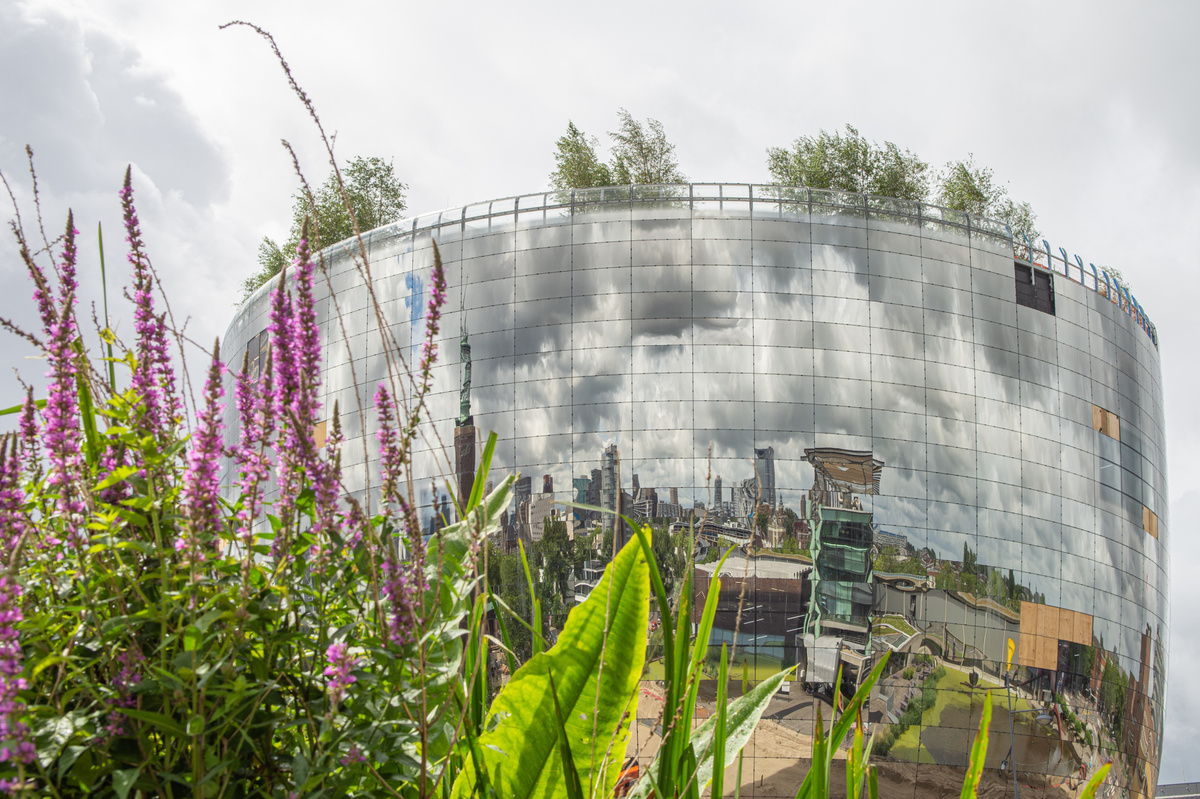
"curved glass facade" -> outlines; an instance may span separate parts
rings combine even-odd
[[[714,647],[730,642],[753,674],[797,664],[800,680],[774,701],[747,754],[743,795],[794,795],[804,772],[816,707],[828,705],[838,667],[849,690],[884,650],[892,650],[888,673],[869,705],[886,796],[956,795],[983,701],[995,702],[986,782],[999,797],[1017,784],[1044,795],[1076,795],[1082,777],[1112,758],[1115,782],[1130,795],[1152,795],[1161,747],[1169,589],[1164,416],[1156,330],[1136,300],[1101,272],[1046,246],[1016,250],[1003,225],[918,203],[775,186],[698,185],[604,189],[506,199],[404,221],[365,236],[377,315],[361,271],[342,244],[322,252],[328,275],[317,309],[325,344],[324,408],[342,408],[348,488],[367,495],[376,464],[371,396],[389,369],[381,337],[395,338],[410,363],[418,358],[435,239],[450,283],[430,407],[434,432],[416,455],[416,483],[430,528],[479,441],[493,430],[499,438],[492,472],[524,474],[503,544],[538,537],[555,501],[587,502],[681,529],[694,525],[699,548],[733,542],[752,545],[727,563]],[[267,287],[241,308],[224,341],[227,363],[264,351]],[[652,738],[654,684],[646,682],[637,745]],[[569,512],[573,531],[613,523],[586,511]],[[715,564],[696,566],[701,603]]]

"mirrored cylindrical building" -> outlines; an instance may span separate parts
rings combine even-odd
[[[566,500],[614,510],[693,541],[699,560],[732,544],[712,646],[728,643],[750,678],[794,666],[796,680],[772,704],[747,754],[743,795],[793,795],[803,775],[817,709],[827,720],[834,694],[851,690],[885,651],[892,655],[868,708],[885,796],[956,796],[984,702],[994,709],[985,783],[998,796],[1029,788],[1041,796],[1073,796],[1092,770],[1114,759],[1114,783],[1133,796],[1152,794],[1161,747],[1169,590],[1165,433],[1157,331],[1133,295],[1102,271],[1042,242],[1015,242],[1002,224],[919,203],[775,186],[697,185],[612,188],[502,199],[406,220],[365,235],[365,266],[349,243],[325,249],[318,315],[325,344],[324,407],[342,410],[347,487],[367,502],[378,479],[371,398],[388,369],[384,340],[393,341],[410,364],[419,358],[435,240],[449,282],[426,435],[414,463],[423,524],[433,533],[467,486],[487,432],[499,436],[491,474],[522,473],[500,546],[539,541],[548,519],[567,522],[571,536],[626,537],[629,529],[606,514],[556,504]],[[241,307],[223,344],[228,362],[264,356],[269,285]],[[697,602],[702,602],[717,564],[696,565]],[[652,738],[653,717],[637,725],[639,742]]]

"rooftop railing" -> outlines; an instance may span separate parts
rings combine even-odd
[[[1087,264],[1077,255],[1072,259],[1061,246],[1056,254],[1044,238],[1039,245],[1023,236],[1016,238],[1005,222],[923,202],[842,191],[775,185],[722,183],[694,183],[603,187],[520,195],[433,212],[400,220],[363,235],[366,243],[436,231],[452,226],[464,231],[508,227],[510,216],[517,227],[546,224],[597,211],[654,206],[701,212],[710,210],[722,214],[741,211],[754,218],[786,218],[800,214],[850,216],[867,221],[900,221],[929,229],[955,229],[970,237],[983,237],[1006,244],[1013,257],[1043,267],[1104,296],[1129,315],[1158,347],[1157,330],[1128,288],[1103,269]]]

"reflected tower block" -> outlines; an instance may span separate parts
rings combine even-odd
[[[832,448],[806,448],[804,457],[813,467],[815,479],[809,494],[810,524],[812,531],[810,547],[813,560],[812,595],[805,627],[813,646],[820,648],[822,638],[835,637],[868,656],[870,631],[869,617],[873,600],[873,571],[871,553],[873,544],[872,513],[863,507],[860,495],[878,495],[883,463],[874,459],[872,453]],[[860,663],[859,676],[864,672]]]

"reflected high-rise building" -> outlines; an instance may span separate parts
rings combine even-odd
[[[773,508],[776,504],[775,473],[775,452],[773,447],[754,448],[756,481],[757,479],[759,487],[759,502]]]
[[[603,514],[601,521],[602,527],[606,533],[614,530],[618,508],[618,500],[620,491],[618,465],[619,452],[616,444],[610,444],[603,450],[601,470],[601,507],[611,512]]]
[[[736,545],[737,596],[723,596],[708,655],[719,659],[721,643],[736,645],[737,666],[758,676],[795,666],[814,693],[773,699],[747,768],[743,795],[794,795],[819,706],[828,720],[838,672],[851,684],[888,652],[889,670],[865,707],[887,796],[956,796],[981,702],[993,697],[993,728],[981,795],[1011,795],[1013,783],[1043,799],[1068,795],[1098,764],[1114,758],[1111,795],[1147,796],[1157,777],[1169,647],[1169,547],[1163,389],[1156,327],[1126,286],[1067,249],[1013,238],[1003,223],[915,202],[796,187],[698,184],[601,188],[500,199],[408,219],[363,235],[376,291],[366,292],[347,244],[324,249],[316,312],[324,349],[321,407],[342,409],[344,488],[373,512],[379,483],[375,416],[350,413],[400,363],[384,349],[397,341],[407,364],[420,360],[435,240],[448,283],[432,383],[410,469],[420,523],[436,532],[447,500],[470,486],[468,434],[453,429],[471,417],[477,443],[497,434],[489,481],[519,471],[504,547],[554,516],[553,502],[581,499],[676,535],[691,531],[700,561]],[[240,307],[223,343],[225,362],[265,362],[270,283]],[[574,511],[574,533],[615,529],[612,513]],[[636,751],[655,724],[633,724]],[[238,435],[233,406],[224,419],[229,443]],[[1057,719],[1049,728],[1033,722],[1043,709]],[[620,469],[638,481],[622,492]]]

